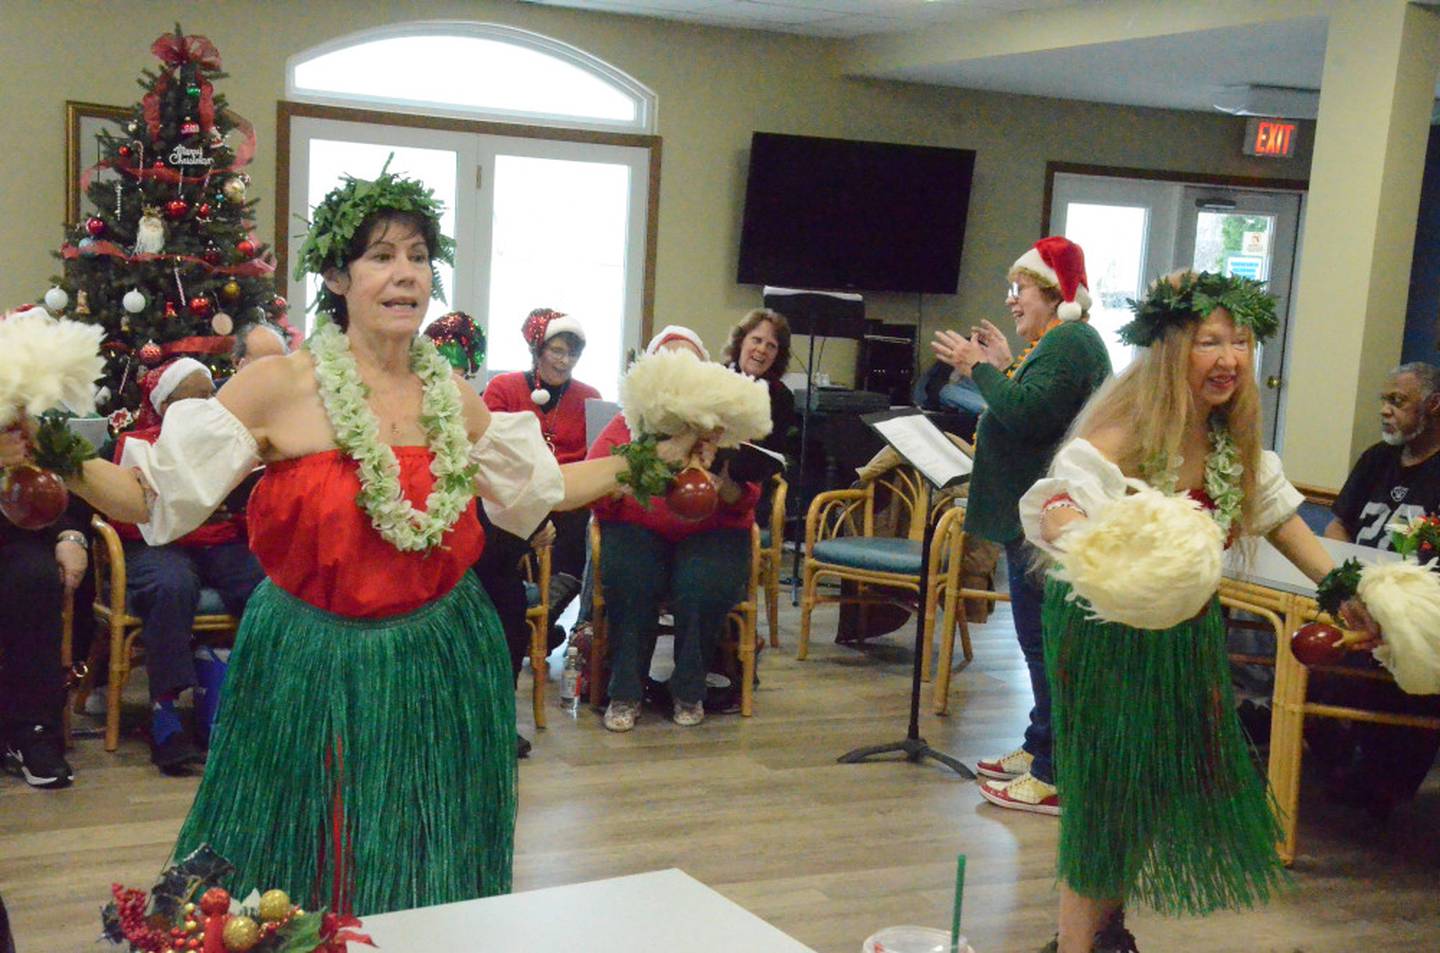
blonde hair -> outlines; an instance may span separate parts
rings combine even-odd
[[[1085,405],[1071,429],[1070,437],[1089,438],[1101,430],[1122,433],[1126,439],[1115,463],[1128,475],[1150,479],[1154,461],[1176,461],[1187,429],[1204,410],[1197,402],[1188,383],[1189,357],[1203,319],[1198,319],[1168,328],[1124,373],[1110,379]],[[1255,488],[1261,452],[1259,393],[1253,374],[1254,336],[1250,335],[1250,368],[1237,375],[1237,388],[1226,403],[1208,413],[1223,419],[1235,444],[1242,465],[1241,486],[1243,497],[1240,523],[1243,534],[1253,534],[1257,505]],[[1225,311],[1217,308],[1212,315]]]

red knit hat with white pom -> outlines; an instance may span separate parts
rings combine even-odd
[[[1083,250],[1080,246],[1062,236],[1050,236],[1040,240],[1014,263],[1010,271],[1011,276],[1020,271],[1032,273],[1061,294],[1062,300],[1057,310],[1058,318],[1067,321],[1078,320],[1091,304]]]

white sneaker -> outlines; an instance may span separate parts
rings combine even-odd
[[[976,773],[984,777],[1000,780],[1011,780],[1029,772],[1035,758],[1021,747],[1001,757],[990,759],[982,759],[976,763]]]
[[[701,724],[705,718],[705,711],[703,702],[696,702],[690,705],[677,700],[674,703],[672,720],[678,725],[684,727],[691,727]]]
[[[636,702],[628,702],[612,700],[609,704],[603,718],[604,727],[613,732],[627,732],[633,729],[640,713],[640,705]]]

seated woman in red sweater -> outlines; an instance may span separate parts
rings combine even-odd
[[[742,596],[749,568],[750,534],[760,485],[735,483],[724,470],[715,475],[720,501],[713,515],[691,522],[674,514],[659,495],[643,507],[633,495],[613,496],[591,507],[600,525],[603,578],[611,655],[610,702],[604,717],[605,728],[616,732],[631,731],[639,715],[645,671],[652,653],[661,601],[669,599],[675,627],[675,666],[669,685],[674,702],[673,721],[680,726],[696,726],[704,720],[705,677],[721,635],[727,611]],[[610,457],[611,448],[632,440],[624,414],[615,417],[590,448],[589,459]],[[665,329],[655,349],[688,351],[698,363],[704,358],[693,333],[679,335],[674,327]]]

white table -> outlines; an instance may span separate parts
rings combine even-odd
[[[1314,598],[1316,586],[1297,569],[1268,541],[1262,538],[1257,541],[1250,559],[1245,561],[1242,546],[1233,547],[1227,554],[1223,572],[1226,579],[1256,585],[1290,594]],[[1396,561],[1399,557],[1394,552],[1321,537],[1319,541],[1329,552],[1337,565],[1349,558],[1358,558],[1364,565]]]
[[[360,931],[370,934],[382,953],[629,953],[815,953],[790,937],[676,868],[647,873],[366,917]],[[350,943],[350,953],[361,953],[369,948]]]

